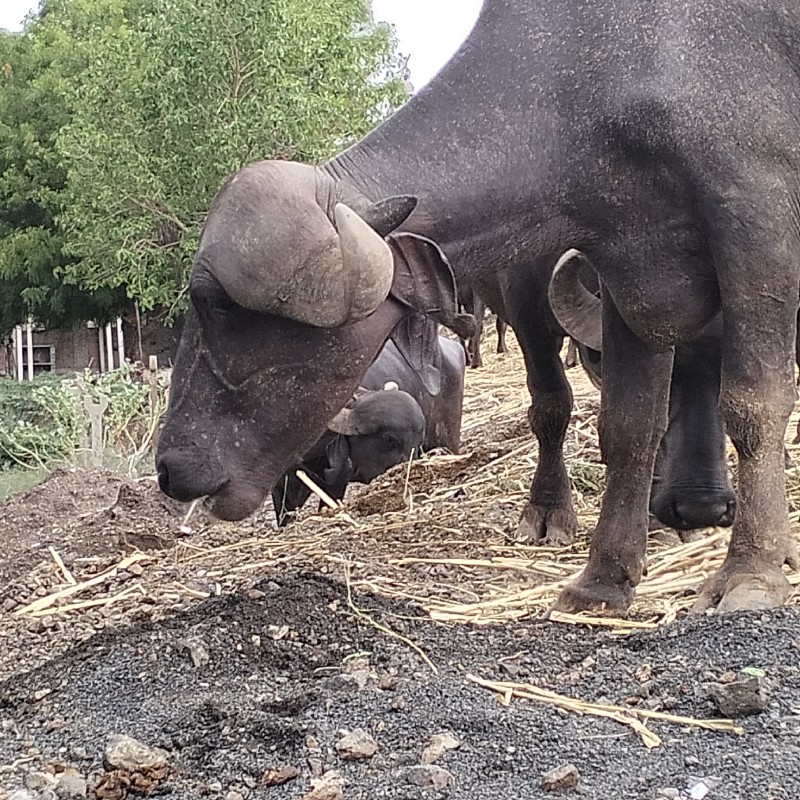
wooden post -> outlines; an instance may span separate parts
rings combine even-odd
[[[34,376],[33,351],[32,322],[30,318],[29,319],[26,328],[27,361],[27,377],[29,381],[32,381]]]
[[[155,417],[158,407],[158,387],[157,383],[158,377],[158,357],[154,355],[150,355],[148,362],[148,372],[147,379],[149,386],[149,399],[151,420],[155,423]],[[157,448],[160,430],[158,425],[156,425],[153,432],[152,447]]]
[[[101,467],[103,458],[103,435],[102,424],[103,416],[108,406],[108,401],[105,397],[101,397],[98,402],[94,402],[90,396],[86,395],[84,398],[84,406],[90,417],[91,427],[91,459],[93,467]]]

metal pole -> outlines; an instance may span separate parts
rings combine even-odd
[[[104,346],[103,330],[102,326],[97,326],[98,334],[99,354],[100,364],[99,362],[100,373],[106,373],[106,362]]]
[[[107,365],[109,372],[114,370],[114,357],[112,333],[112,327],[110,322],[106,326],[106,343]]]
[[[16,369],[17,381],[24,381],[23,360],[23,334],[21,325],[17,325],[14,330],[14,334]]]
[[[30,318],[29,318],[26,329],[27,356],[28,380],[32,382],[34,375],[33,352],[32,323]]]
[[[117,337],[118,361],[118,366],[121,367],[125,360],[124,345],[124,338],[122,324],[122,320],[119,316],[116,321]]]

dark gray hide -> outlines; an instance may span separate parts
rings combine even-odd
[[[563,332],[547,306],[547,285],[554,263],[571,246],[585,253],[603,282],[603,394],[599,428],[608,481],[586,571],[558,598],[559,609],[625,613],[645,570],[649,494],[657,446],[665,429],[674,346],[693,340],[722,309],[724,324],[720,402],[726,427],[739,455],[739,503],[726,562],[704,587],[698,608],[732,609],[778,605],[790,592],[781,565],[796,562],[784,494],[782,436],[795,397],[792,364],[800,273],[800,119],[800,11],[794,2],[733,0],[486,0],[472,34],[442,72],[402,109],[349,151],[303,176],[274,161],[258,197],[230,186],[232,236],[253,229],[260,237],[265,285],[279,287],[271,271],[283,270],[298,280],[298,307],[307,308],[308,287],[328,287],[318,274],[337,275],[330,258],[321,272],[311,270],[309,241],[325,244],[319,210],[331,222],[338,201],[367,218],[378,201],[409,196],[419,199],[413,214],[395,230],[419,233],[440,245],[459,273],[515,330],[525,357],[533,400],[530,421],[540,443],[540,457],[522,527],[528,534],[569,535],[576,526],[561,449],[572,401],[558,352]],[[217,324],[188,322],[175,371],[178,382],[158,454],[162,477],[177,468],[176,494],[186,497],[213,492],[218,513],[237,516],[265,492],[252,475],[280,475],[301,448],[291,432],[301,418],[315,441],[334,408],[344,402],[408,304],[391,295],[369,316],[340,328],[314,328],[279,317],[282,299],[247,320],[248,337]],[[230,428],[246,423],[259,400],[290,443],[271,451],[261,444],[244,457]],[[437,281],[419,280],[416,258],[399,263],[395,253],[395,288],[432,311]],[[194,275],[245,274],[258,288],[258,273],[228,260],[236,246],[221,241],[215,251],[201,249]],[[348,298],[359,283],[348,270],[327,320],[353,319]],[[319,365],[328,363],[346,371],[323,403],[303,388],[331,384]],[[252,378],[275,368],[275,351],[289,395]],[[210,393],[203,383],[214,380],[199,363],[212,364],[232,389]],[[379,299],[382,277],[355,308],[361,315]],[[244,342],[265,342],[258,361],[241,357]],[[190,457],[194,476],[190,481],[181,465]],[[284,344],[303,339],[302,350]]]
[[[439,336],[430,364],[440,373],[440,390],[434,395],[426,389],[417,369],[409,365],[394,339],[389,339],[360,382],[360,387],[351,403],[350,420],[358,430],[334,432],[328,429],[294,469],[288,471],[273,490],[272,496],[277,520],[283,525],[289,521],[288,514],[301,507],[310,495],[309,489],[295,476],[295,468],[302,468],[334,499],[343,499],[349,481],[367,483],[393,466],[406,460],[418,449],[446,448],[453,453],[459,452],[465,364],[464,352],[457,343]],[[398,391],[384,391],[389,382],[398,387]]]

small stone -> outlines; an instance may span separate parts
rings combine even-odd
[[[178,643],[181,650],[186,650],[189,654],[190,658],[194,667],[197,668],[204,666],[209,663],[210,657],[208,648],[204,641],[198,638],[181,639]]]
[[[104,758],[107,768],[125,770],[129,772],[139,772],[159,769],[165,767],[169,758],[169,754],[161,748],[152,748],[130,737],[124,735],[114,734],[109,739],[105,749]]]
[[[58,782],[57,778],[50,773],[38,771],[30,771],[25,778],[25,784],[26,788],[32,791],[37,791],[49,788],[54,788]]]
[[[450,750],[456,749],[460,746],[461,742],[455,735],[450,732],[446,732],[432,736],[429,744],[422,753],[421,760],[422,765],[431,764],[438,760],[444,753]]]
[[[59,778],[55,790],[57,796],[63,800],[78,800],[87,796],[87,781],[73,770],[69,770],[64,772]]]
[[[712,700],[723,715],[730,717],[739,717],[758,713],[766,709],[770,698],[769,686],[765,677],[740,675],[733,682],[712,684],[709,685],[709,693]]]
[[[566,763],[547,772],[542,775],[541,782],[542,788],[548,791],[557,791],[576,788],[579,782],[580,774],[576,766],[570,763]]]
[[[392,710],[401,711],[406,708],[407,702],[404,697],[400,695],[393,698],[390,704],[390,707]]]
[[[278,769],[269,769],[264,772],[261,779],[260,784],[263,787],[279,786],[297,778],[300,773],[299,769],[291,765],[287,765]]]
[[[379,746],[372,736],[361,728],[358,728],[343,736],[336,744],[336,749],[342,759],[352,760],[365,758],[369,758],[377,753]]]
[[[222,791],[222,784],[218,781],[213,781],[207,785],[208,792],[218,793]]]
[[[659,789],[656,795],[657,798],[667,800],[677,800],[680,796],[680,792],[677,788],[669,787],[666,787]]]
[[[648,663],[644,663],[638,667],[634,674],[637,679],[641,683],[645,683],[651,680],[652,672],[652,665]]]
[[[455,778],[453,774],[447,770],[435,765],[417,765],[407,769],[405,774],[407,782],[424,789],[432,789],[437,790],[455,784]]]
[[[229,790],[225,796],[225,800],[244,800],[244,796],[239,792],[235,790]]]
[[[311,780],[312,787],[311,791],[304,795],[302,800],[343,800],[343,787],[345,782],[343,777],[340,772],[334,770],[324,773],[320,778]]]

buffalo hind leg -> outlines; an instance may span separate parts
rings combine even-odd
[[[529,496],[516,532],[517,541],[535,543],[543,542],[560,545],[571,543],[579,526],[572,505],[570,483],[563,455],[563,443],[571,415],[572,395],[559,355],[561,339],[544,329],[534,329],[529,319],[515,326],[526,363],[532,403],[528,413],[530,426],[539,443],[538,461]]]
[[[592,538],[588,563],[582,574],[562,591],[555,605],[556,609],[570,612],[583,611],[616,614],[626,613],[633,599],[635,589],[646,570],[646,553],[649,495],[657,447],[666,428],[668,396],[673,356],[672,351],[654,353],[626,327],[608,296],[603,297],[603,381],[599,427],[601,453],[607,468],[606,483],[600,516]]]
[[[768,608],[784,604],[790,594],[790,585],[781,567],[786,563],[797,568],[797,551],[791,535],[785,493],[783,436],[795,399],[793,359],[794,355],[796,314],[794,299],[798,294],[796,265],[788,262],[783,243],[772,244],[767,232],[763,234],[764,246],[758,254],[742,252],[741,244],[720,253],[727,270],[720,283],[725,328],[722,369],[721,407],[726,429],[738,453],[738,507],[727,555],[720,569],[707,580],[693,610],[701,612],[714,607],[719,611]],[[770,277],[769,292],[764,289],[763,274]],[[760,270],[754,274],[751,265],[758,262]]]

